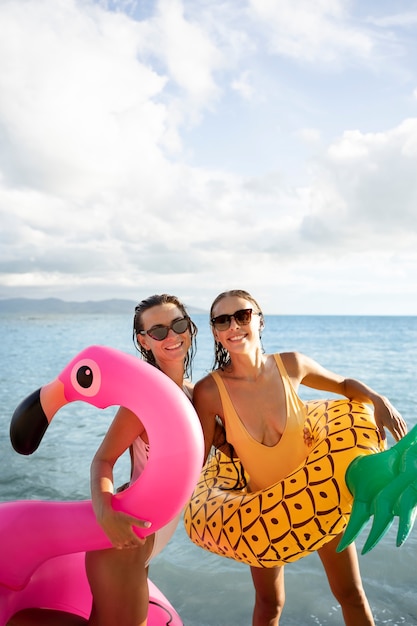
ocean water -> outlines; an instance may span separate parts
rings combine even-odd
[[[73,403],[62,409],[54,419],[37,452],[29,457],[21,457],[12,450],[9,440],[10,418],[17,404],[30,393],[55,377],[73,356],[88,345],[99,344],[111,346],[133,354],[130,317],[119,315],[71,315],[23,316],[1,315],[0,320],[1,337],[0,386],[0,501],[25,499],[68,500],[89,498],[89,467],[91,459],[114,414],[113,408],[100,411],[82,403]],[[266,352],[298,350],[311,356],[330,369],[362,380],[390,398],[411,426],[417,423],[417,392],[415,378],[417,363],[417,317],[371,317],[267,316],[263,342]],[[150,577],[167,596],[180,614],[186,626],[250,626],[253,603],[253,590],[248,567],[203,551],[192,544],[180,524],[171,542],[151,564]],[[377,546],[360,560],[363,581],[377,624],[417,626],[417,524],[404,546],[395,548],[397,522],[391,528]],[[285,567],[287,598],[282,622],[284,626],[343,625],[340,609],[329,590],[325,575],[317,555],[313,554]],[[199,328],[197,355],[192,378],[197,380],[211,369],[213,352],[211,336],[205,314],[193,317]],[[116,480],[121,483],[128,479],[129,463],[126,455],[116,466]],[[324,395],[304,389],[301,395],[306,399]],[[366,538],[368,527],[357,541],[359,551]]]

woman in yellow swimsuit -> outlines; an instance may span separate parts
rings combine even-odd
[[[216,423],[219,417],[225,430],[227,442],[232,446],[249,476],[249,490],[254,491],[268,487],[280,480],[297,467],[306,456],[306,447],[309,443],[308,436],[304,431],[304,405],[296,393],[301,384],[373,405],[376,424],[385,439],[384,428],[388,428],[397,441],[408,431],[405,422],[388,400],[357,380],[347,379],[324,368],[307,356],[295,352],[278,355],[264,354],[260,338],[264,323],[263,314],[256,300],[246,291],[233,290],[219,294],[211,307],[210,317],[215,343],[215,370],[196,384],[194,391],[194,403],[204,431],[207,457],[215,438]],[[368,626],[375,624],[362,586],[355,545],[351,545],[341,553],[336,552],[340,535],[318,550],[332,591],[341,606],[346,626]],[[285,600],[284,566],[270,568],[250,567],[255,591],[255,602],[252,626],[278,626]]]

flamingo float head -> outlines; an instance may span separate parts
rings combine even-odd
[[[35,391],[22,401],[16,409],[11,420],[10,431],[10,439],[15,450],[21,454],[28,455],[36,451],[51,421],[60,408],[70,402],[78,400],[87,402],[99,408],[105,408],[114,403],[115,397],[114,388],[120,389],[120,376],[126,375],[126,368],[128,355],[124,355],[124,368],[117,367],[121,357],[115,352],[110,357],[109,350],[95,345],[86,349],[75,357],[52,382]],[[140,385],[140,377],[136,384]],[[134,369],[138,366],[131,364]]]
[[[76,401],[83,401],[102,409],[114,405],[121,405],[128,408],[146,422],[146,428],[152,430],[152,421],[157,422],[156,436],[162,425],[166,429],[167,424],[163,417],[169,411],[171,403],[176,408],[181,405],[181,411],[186,415],[191,436],[203,441],[199,425],[195,418],[195,413],[186,397],[179,393],[177,385],[157,369],[132,356],[111,348],[100,346],[92,346],[85,349],[72,359],[55,379],[34,392],[21,402],[13,414],[10,429],[10,437],[14,449],[21,454],[32,454],[38,447],[53,417],[65,404]],[[147,415],[157,419],[147,420]]]

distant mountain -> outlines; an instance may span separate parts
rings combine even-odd
[[[0,299],[0,313],[29,314],[45,314],[50,313],[57,314],[61,313],[66,314],[124,314],[131,315],[137,302],[135,301],[120,299],[111,299],[99,301],[94,301],[76,302],[66,301],[56,298],[35,299],[25,298],[13,298],[9,299]],[[205,313],[205,310],[187,306],[189,313],[192,314]]]

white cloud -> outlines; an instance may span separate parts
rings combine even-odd
[[[221,54],[205,32],[201,25],[191,20],[187,20],[184,15],[183,4],[178,0],[160,0],[158,4],[158,12],[155,21],[155,35],[155,42],[158,47],[158,55],[164,59],[171,76],[180,87],[195,101],[199,104],[204,104],[216,97],[218,88],[213,78],[213,72],[220,67],[222,61]],[[153,48],[156,52],[154,43]]]
[[[382,17],[369,17],[368,20],[371,23],[384,27],[394,27],[413,28],[417,23],[417,10],[409,11],[405,11],[381,16]]]
[[[237,78],[233,80],[231,85],[232,89],[239,93],[244,99],[250,100],[253,95],[254,90],[251,84],[251,79],[249,71],[245,71]]]
[[[78,5],[70,0],[60,0],[52,9],[50,1],[38,2],[9,2],[2,5],[0,48],[1,65],[0,88],[2,95],[0,106],[0,122],[3,139],[0,157],[4,175],[8,184],[27,186],[77,196],[108,186],[122,186],[136,171],[136,176],[145,180],[163,160],[161,152],[169,126],[166,110],[156,100],[163,88],[165,79],[137,60],[137,24],[121,14],[109,14],[94,5]],[[144,152],[147,156],[138,169],[137,164]]]
[[[167,77],[165,102],[176,119],[176,124],[195,125],[200,118],[201,112],[210,107],[216,102],[220,95],[219,87],[213,75],[227,63],[222,50],[216,46],[210,35],[210,25],[206,24],[199,14],[195,14],[188,6],[185,15],[185,3],[180,0],[157,0],[154,13],[148,20],[140,22],[140,34],[139,47],[144,59],[161,67]]]
[[[302,141],[307,144],[316,144],[320,142],[321,137],[321,133],[319,129],[315,128],[305,128],[297,130],[296,136]]]
[[[348,11],[350,3],[345,0],[321,0],[313,2],[306,0],[281,0],[277,3],[272,0],[249,0],[250,7],[252,16],[261,22],[269,36],[269,44],[272,51],[304,62],[325,64],[330,63],[345,64],[351,62],[351,56],[365,58],[371,56],[374,46],[373,36],[364,28],[360,28],[352,22]]]
[[[417,118],[406,120],[398,126],[383,133],[345,132],[343,136],[328,148],[326,158],[316,164],[316,180],[311,189],[311,214],[305,224],[309,236],[316,231],[347,246],[350,241],[357,251],[375,250],[380,252],[388,251],[392,254],[412,252],[416,249],[417,237],[417,223],[415,209],[417,205]]]

